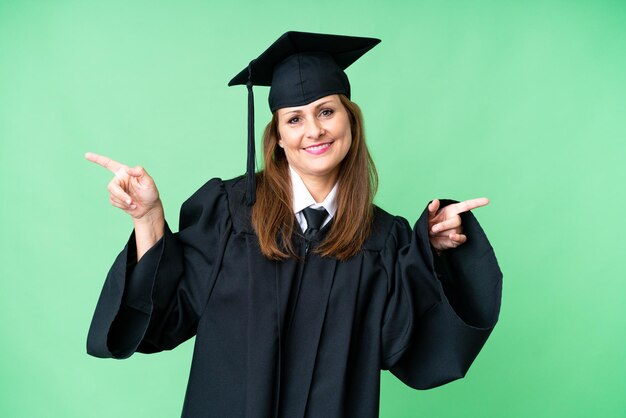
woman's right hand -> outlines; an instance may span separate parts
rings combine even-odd
[[[89,152],[85,154],[85,158],[108,169],[116,175],[109,183],[108,188],[110,195],[110,201],[112,205],[121,209],[132,217],[134,222],[149,220],[154,217],[163,218],[163,210],[158,190],[153,179],[143,168],[139,166],[132,168],[106,157],[93,153]]]
[[[157,188],[151,176],[140,166],[131,168],[104,156],[89,152],[85,154],[85,158],[110,170],[116,175],[109,183],[108,187],[111,204],[121,209],[132,217],[134,224],[137,260],[140,260],[143,256],[164,234],[164,212]]]

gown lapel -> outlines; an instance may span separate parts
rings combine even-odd
[[[295,234],[294,243],[302,256],[302,260],[290,259],[278,262],[268,260],[260,254],[257,236],[249,235],[247,241],[249,254],[259,254],[248,258],[248,303],[246,387],[246,417],[301,417],[305,415],[322,332],[337,266],[336,258],[323,258],[310,249],[306,252],[306,243],[300,234]],[[328,229],[328,224],[320,232],[321,239]],[[311,243],[313,248],[318,243]]]
[[[279,410],[279,417],[304,417],[305,414],[323,326],[327,311],[328,303],[336,272],[337,262],[335,258],[321,257],[312,250],[305,254],[304,249],[307,245],[301,238],[297,245],[304,257],[304,261],[298,262],[298,274],[290,277],[297,277],[297,291],[292,293],[290,303],[291,316],[288,320],[290,325],[283,336],[280,395]],[[292,270],[281,268],[280,280],[288,280],[289,275],[293,274]],[[320,239],[326,233],[328,225],[320,233]],[[318,243],[313,242],[312,249]],[[287,262],[283,267],[290,266]]]
[[[248,309],[246,375],[246,417],[274,417],[277,399],[274,389],[279,386],[279,377],[277,366],[280,362],[279,357],[280,344],[279,333],[280,324],[277,306],[278,301],[277,294],[276,269],[278,265],[262,256],[248,256],[249,277],[247,292]],[[259,251],[257,238],[253,235],[248,235],[247,242],[249,255]]]

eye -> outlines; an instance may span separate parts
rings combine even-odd
[[[332,109],[324,109],[320,112],[320,116],[322,116],[326,117],[331,116],[334,112],[334,110]]]
[[[286,122],[289,124],[293,125],[294,124],[298,124],[296,123],[300,122],[300,118],[298,117],[294,117],[290,119]]]

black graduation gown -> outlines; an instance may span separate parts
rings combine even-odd
[[[137,262],[134,235],[116,259],[106,279],[88,334],[87,353],[99,357],[127,358],[135,352],[150,353],[173,348],[195,335],[194,355],[182,415],[186,417],[378,417],[379,409],[380,369],[387,369],[412,388],[427,389],[463,377],[496,323],[500,306],[502,276],[492,248],[472,213],[462,214],[463,226],[469,240],[457,249],[445,251],[442,257],[433,256],[427,233],[427,209],[412,230],[406,220],[376,208],[373,232],[360,253],[346,261],[320,257],[312,251],[306,253],[303,238],[294,238],[305,260],[270,261],[263,257],[250,223],[250,209],[244,205],[245,182],[240,178],[228,181],[210,180],[182,205],[179,232],[174,235],[166,224],[164,237]]]

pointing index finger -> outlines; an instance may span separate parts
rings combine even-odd
[[[457,214],[469,211],[479,207],[486,206],[489,202],[489,198],[476,198],[454,204],[450,206],[450,208],[454,214]]]
[[[85,158],[90,161],[102,166],[102,167],[106,168],[112,172],[116,174],[122,169],[126,166],[116,161],[104,156],[94,153],[88,152],[85,154]]]

